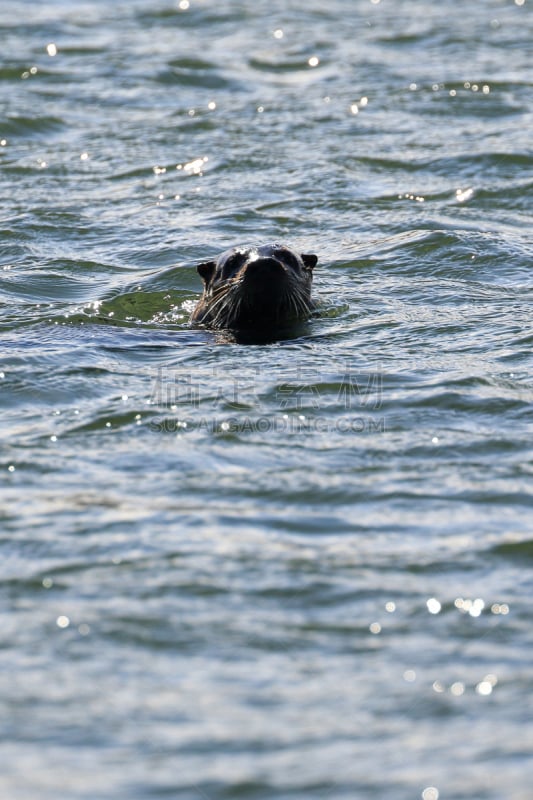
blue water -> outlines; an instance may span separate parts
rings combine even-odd
[[[531,109],[533,17],[529,1],[331,0],[327,3],[244,0],[33,2],[2,0],[0,7],[0,231],[0,797],[4,800],[417,800],[530,800],[533,762],[531,579],[533,552],[533,290]],[[202,285],[194,265],[237,243],[278,241],[319,256],[314,292],[320,312],[287,337],[261,344],[239,343],[188,324]]]

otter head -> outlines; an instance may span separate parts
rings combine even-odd
[[[316,255],[297,253],[280,243],[258,246],[233,248],[220,255],[216,260],[200,263],[197,268],[204,284],[203,294],[191,317],[191,321],[200,322],[218,329],[270,329],[308,316],[313,307],[311,296],[312,272],[318,260]]]

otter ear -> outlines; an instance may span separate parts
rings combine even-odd
[[[316,265],[318,261],[318,257],[314,254],[302,254],[301,257],[304,264],[306,268],[312,270]]]
[[[215,272],[216,266],[216,261],[209,261],[207,262],[203,262],[197,265],[197,270],[203,281],[206,287],[207,287],[212,280]]]

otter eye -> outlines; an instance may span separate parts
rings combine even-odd
[[[226,279],[233,276],[240,268],[246,260],[246,254],[241,252],[236,252],[227,259],[223,265],[222,270],[222,277]]]
[[[288,249],[280,249],[282,248],[274,250],[274,256],[280,260],[294,269],[298,269],[299,266],[298,261],[294,254]]]

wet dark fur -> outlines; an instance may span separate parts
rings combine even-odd
[[[191,321],[204,324],[215,329],[244,330],[271,330],[308,317],[314,306],[311,296],[312,272],[317,262],[317,255],[299,254],[281,244],[268,244],[259,246],[237,247],[224,252],[214,261],[203,262],[196,267],[204,283],[203,294],[191,317]]]

